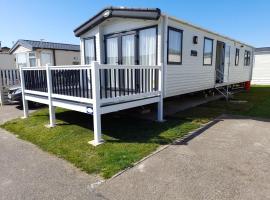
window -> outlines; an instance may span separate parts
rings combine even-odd
[[[109,35],[105,36],[105,48],[106,58],[105,62],[108,64],[115,64],[132,65],[136,64],[145,65],[156,65],[157,59],[157,26],[153,27],[150,27],[133,30],[127,32],[123,32]]]
[[[168,29],[168,45],[167,56],[167,60],[168,64],[182,64],[182,34],[183,36],[182,30],[177,29],[170,27]]]
[[[27,65],[27,54],[25,53],[20,53],[16,55],[16,59],[17,65],[18,68],[22,67],[26,67]]]
[[[52,65],[52,54],[47,52],[42,52],[41,55],[41,66]]]
[[[84,52],[85,64],[91,64],[91,62],[96,60],[96,52],[95,48],[96,50],[95,43],[95,37],[90,37],[92,38],[88,38],[84,39]]]
[[[31,67],[35,67],[36,65],[36,57],[35,52],[31,52],[27,55],[29,55],[29,66]]]
[[[106,41],[106,63],[108,64],[112,64],[114,65],[119,63],[118,58],[118,37],[114,37],[110,38],[107,38]]]
[[[203,58],[203,65],[212,65],[213,49],[213,40],[209,38],[204,38],[204,43]]]
[[[239,64],[239,50],[240,49],[236,48],[235,55],[235,66],[238,66]]]
[[[128,35],[123,35],[122,38],[122,64],[127,65],[134,65],[135,63],[135,34],[132,34]]]
[[[157,28],[155,27],[156,28],[152,28],[144,29],[139,31],[139,64],[142,65],[156,65],[157,49]]]
[[[249,66],[250,64],[251,59],[250,56],[250,51],[245,50],[244,57],[244,66]]]

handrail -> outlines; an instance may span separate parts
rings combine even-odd
[[[65,99],[65,95],[69,101],[72,97],[79,102],[91,102],[86,99],[93,99],[93,101],[106,102],[110,101],[115,102],[121,100],[138,97],[139,98],[149,95],[156,95],[161,94],[162,90],[159,86],[160,82],[161,82],[159,73],[162,71],[162,67],[158,65],[153,66],[143,65],[117,65],[99,64],[98,62],[94,62],[90,65],[75,65],[57,66],[35,67],[21,67],[22,74],[26,77],[24,78],[25,92],[30,94],[30,91],[36,92],[49,93],[48,96],[62,98],[60,99]],[[99,95],[94,96],[93,93],[98,93]],[[48,89],[49,85],[51,88],[50,92]]]

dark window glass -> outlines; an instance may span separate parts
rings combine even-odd
[[[181,64],[182,62],[182,35],[183,35],[181,30],[176,29],[169,27],[168,32],[168,55],[167,57],[169,65],[170,63],[175,64]]]
[[[208,38],[204,38],[204,44],[203,59],[203,65],[212,65],[213,49],[213,40]]]
[[[244,66],[249,66],[250,64],[251,58],[250,51],[245,50],[244,57]]]
[[[235,55],[235,66],[238,66],[239,64],[239,50],[240,49],[236,48]]]

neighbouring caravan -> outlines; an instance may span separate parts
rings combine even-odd
[[[14,55],[9,54],[9,52],[10,48],[6,47],[1,47],[1,41],[0,43],[0,70],[3,69],[15,69],[15,59]]]
[[[257,48],[255,49],[254,64],[252,76],[252,84],[261,85],[270,85],[270,47],[263,47],[261,48]]]
[[[230,90],[235,85],[249,85],[252,74],[254,48],[249,45],[188,23],[173,17],[161,13],[160,9],[115,8],[111,7],[104,9],[74,30],[75,35],[80,38],[81,61],[83,65],[77,66],[49,66],[42,68],[21,67],[24,113],[24,117],[28,116],[27,101],[34,101],[49,105],[50,121],[50,127],[55,126],[55,106],[61,107],[93,115],[94,139],[90,144],[97,145],[102,144],[101,123],[101,115],[108,113],[149,104],[157,103],[157,121],[163,121],[163,99],[168,97],[200,91],[214,89],[221,93],[227,98]]]
[[[18,40],[10,50],[10,54],[16,57],[16,67],[18,68],[21,66],[28,67],[32,67],[50,65],[80,65],[80,45],[69,44],[57,43],[41,41],[25,40]]]

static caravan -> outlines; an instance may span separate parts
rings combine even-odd
[[[252,84],[261,85],[270,85],[270,47],[263,47],[261,48],[257,48],[255,49],[254,64],[252,76]]]
[[[101,115],[112,112],[153,103],[157,103],[157,121],[163,121],[163,98],[210,89],[216,89],[225,95],[231,85],[249,82],[251,79],[253,63],[253,47],[249,45],[230,38],[193,25],[162,13],[159,9],[116,8],[110,7],[104,9],[74,30],[75,35],[80,38],[81,57],[82,65],[77,67],[69,66],[59,66],[47,67],[45,71],[36,71],[41,69],[21,68],[22,84],[24,92],[24,104],[25,116],[27,116],[27,100],[49,104],[50,116],[50,125],[54,126],[55,116],[54,107],[58,106],[86,113],[93,115],[94,131],[94,140],[90,144],[97,145],[102,143],[101,130]],[[30,77],[42,75],[45,82],[40,84]],[[73,72],[73,76],[66,76],[69,71]],[[61,79],[66,79],[62,84]]]
[[[10,54],[15,55],[16,59],[16,68],[23,67],[30,67],[50,65],[76,65],[80,64],[80,46],[78,45],[58,43],[40,41],[26,40],[18,40],[10,50]]]
[[[9,52],[10,48],[6,47],[1,47],[1,41],[0,43],[0,70],[3,69],[15,69],[15,59],[14,55],[10,55]]]

